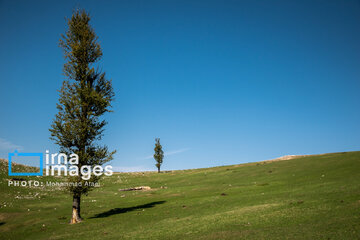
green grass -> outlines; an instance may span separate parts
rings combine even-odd
[[[97,188],[86,197],[82,197],[82,215],[84,222],[73,225],[68,224],[71,212],[71,198],[69,194],[50,187],[37,188],[19,187],[9,187],[6,166],[2,167],[0,175],[0,239],[360,239],[360,152],[347,152],[304,157],[285,161],[253,163],[212,168],[160,173],[115,174],[101,180],[101,188]],[[152,191],[142,191],[120,192],[119,189],[144,185],[152,187]],[[56,179],[51,177],[29,178],[45,182]]]

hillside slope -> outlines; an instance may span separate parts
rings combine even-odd
[[[83,223],[72,225],[67,224],[71,214],[71,196],[61,191],[60,187],[9,187],[7,172],[0,171],[0,239],[7,239],[42,239],[218,239],[360,239],[360,152],[349,152],[300,157],[289,160],[262,162],[195,170],[175,171],[164,173],[129,173],[115,174],[102,180],[101,186],[82,199],[82,217],[86,218]],[[127,187],[149,186],[152,190],[141,191],[118,191]],[[43,181],[61,181],[61,178],[45,177],[22,178]]]

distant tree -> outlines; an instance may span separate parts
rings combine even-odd
[[[107,80],[104,73],[99,72],[94,65],[102,56],[102,51],[93,28],[89,25],[90,19],[89,14],[83,10],[76,10],[70,19],[67,18],[68,28],[65,34],[60,38],[60,45],[64,52],[66,62],[63,69],[64,74],[67,79],[63,82],[57,107],[58,111],[50,128],[51,138],[56,144],[60,146],[60,151],[67,154],[76,153],[79,157],[79,162],[77,165],[79,169],[83,166],[90,166],[101,165],[113,159],[113,155],[115,151],[109,152],[107,146],[101,146],[97,144],[97,140],[101,140],[105,126],[107,122],[101,118],[104,113],[110,112],[111,102],[114,96],[111,80]],[[68,189],[73,197],[71,224],[82,221],[80,213],[81,196],[88,193],[92,186],[84,184],[87,182],[95,183],[101,178],[92,174],[89,180],[83,180],[80,172],[78,176],[67,177],[69,182],[81,182],[81,186],[70,186]]]
[[[154,165],[157,167],[158,171],[158,173],[160,173],[160,169],[162,162],[163,164],[164,153],[162,149],[162,145],[160,143],[160,138],[156,138],[155,141],[155,146],[154,150],[155,152],[153,156],[157,163]]]

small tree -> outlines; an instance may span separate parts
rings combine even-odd
[[[105,79],[105,74],[95,70],[94,65],[102,56],[102,52],[96,35],[93,28],[89,25],[90,15],[83,10],[78,10],[73,13],[71,18],[67,20],[68,25],[68,29],[60,40],[60,45],[64,52],[65,58],[67,61],[64,65],[64,74],[67,79],[63,83],[60,93],[59,103],[57,105],[58,112],[55,117],[50,129],[51,135],[51,139],[60,146],[60,151],[67,154],[76,153],[79,157],[79,161],[77,165],[79,169],[83,166],[90,166],[101,165],[111,160],[115,151],[109,152],[107,147],[98,145],[96,141],[101,140],[105,126],[107,122],[101,118],[103,114],[110,111],[111,104],[114,94],[111,82],[110,80]],[[81,185],[69,184],[68,189],[73,197],[71,224],[82,221],[80,210],[81,196],[88,193],[93,184],[85,184],[89,182],[95,183],[101,178],[92,174],[89,180],[83,180],[80,172],[78,176],[67,177],[69,182],[74,182],[81,183]]]
[[[162,162],[163,164],[164,153],[162,149],[162,147],[160,143],[160,138],[156,138],[155,141],[155,146],[154,150],[155,152],[153,156],[157,163],[154,165],[157,167],[158,171],[158,173],[160,173],[160,169]]]

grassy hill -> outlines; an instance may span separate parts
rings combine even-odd
[[[273,161],[200,169],[160,173],[123,173],[104,178],[101,182],[101,186],[82,199],[82,216],[86,221],[75,225],[68,225],[71,212],[71,196],[62,191],[60,187],[46,187],[46,181],[61,181],[61,178],[47,177],[21,177],[26,180],[31,179],[43,182],[45,186],[39,187],[8,187],[7,167],[1,161],[0,184],[0,239],[158,239],[360,239],[360,152],[348,152],[300,157],[284,161]],[[149,186],[152,190],[128,191],[118,191],[122,189],[137,186]]]

